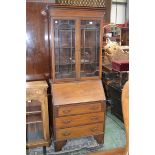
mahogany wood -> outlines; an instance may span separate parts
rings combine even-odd
[[[68,83],[56,84],[52,84],[53,102],[54,105],[62,105],[76,103],[86,102],[101,101],[105,100],[105,95],[103,89],[102,83],[101,80],[90,80],[86,81],[76,81]]]
[[[58,116],[63,116],[70,115],[81,114],[88,113],[97,112],[101,111],[101,102],[88,102],[84,104],[83,103],[81,104],[76,104],[78,105],[74,104],[66,106],[60,106],[58,109]]]
[[[104,118],[104,113],[102,112],[98,112],[100,113],[93,113],[89,114],[77,115],[73,116],[61,117],[56,118],[56,128],[65,128],[69,127],[80,126],[82,125],[95,123],[99,122],[103,122]]]
[[[36,80],[42,80],[49,79],[50,77],[50,57],[49,53],[48,34],[48,21],[47,17],[42,15],[41,12],[45,7],[45,3],[39,3],[27,2],[26,5],[26,32],[27,36],[26,45],[26,79],[27,81]]]
[[[66,83],[58,84],[52,84],[59,88],[60,89],[53,89],[55,87],[52,87],[53,100],[53,104],[54,108],[53,113],[53,120],[54,124],[53,125],[55,144],[55,148],[59,150],[62,142],[63,144],[65,139],[76,138],[80,137],[93,135],[99,144],[104,142],[105,115],[106,109],[106,108],[104,92],[101,93],[104,93],[100,96],[101,91],[99,91],[96,95],[92,95],[99,89],[103,89],[101,84],[100,86],[100,80],[94,81],[96,80],[91,80],[93,81],[82,81]],[[88,93],[86,96],[86,88]],[[93,92],[89,94],[88,92]],[[70,96],[71,98],[73,100],[70,100]],[[86,100],[81,100],[84,98]],[[57,102],[59,101],[59,98],[61,102]],[[98,125],[99,123],[99,129],[98,127],[97,123]]]
[[[49,13],[51,21],[50,26],[51,39],[50,40],[50,47],[52,55],[52,68],[51,72],[53,77],[52,79],[54,83],[61,81],[68,80],[75,80],[74,78],[66,79],[56,79],[55,76],[55,54],[54,41],[55,39],[53,27],[53,20],[56,19],[62,19],[68,20],[70,19],[75,20],[75,62],[76,80],[81,80],[85,79],[86,80],[90,78],[88,77],[80,77],[81,59],[81,28],[80,24],[81,20],[99,20],[100,22],[100,37],[99,42],[100,46],[99,51],[99,76],[98,78],[94,76],[95,77],[89,77],[92,79],[94,78],[101,79],[102,73],[102,32],[103,22],[104,18],[105,8],[96,8],[84,7],[68,6],[54,5],[54,4],[49,6]]]
[[[76,47],[75,48],[77,52],[75,54],[76,58],[75,56],[76,60],[76,71],[77,75],[76,76],[76,80],[80,79],[80,68],[81,66],[77,64],[80,64],[80,57],[81,59],[80,52],[80,47],[81,39],[80,24],[80,18],[75,19],[77,20],[76,24],[76,28],[77,32],[76,30],[75,41],[75,45]]]
[[[104,142],[104,134],[98,134],[100,135],[95,135],[94,137],[99,144],[103,144]]]
[[[51,22],[50,25],[50,31],[51,35],[50,44],[50,48],[52,55],[52,69],[51,73],[53,73],[52,84],[52,92],[53,100],[52,98],[53,106],[53,132],[55,147],[56,151],[61,149],[67,139],[83,137],[84,136],[95,136],[96,140],[100,143],[104,143],[104,134],[105,114],[106,106],[104,100],[105,100],[105,96],[101,80],[102,66],[102,31],[103,21],[105,9],[103,8],[77,7],[69,6],[50,5],[49,8],[49,13]],[[61,75],[60,75],[59,79],[55,77],[55,69],[59,73],[63,73],[63,69],[59,70],[54,66],[60,61],[55,60],[55,44],[54,40],[58,40],[58,37],[55,38],[54,32],[57,32],[58,28],[59,21],[55,21],[56,19],[61,20],[61,24],[63,20],[75,20],[75,64],[76,78],[73,78],[73,76],[60,79]],[[90,26],[90,28],[96,28],[96,36],[100,34],[99,43],[99,56],[95,59],[99,65],[99,69],[96,71],[100,74],[97,77],[96,72],[90,76],[87,77],[81,76],[81,53],[82,45],[81,41],[86,40],[81,38],[81,28],[87,27],[86,21],[90,20],[89,21],[95,20],[96,21],[95,25]],[[89,50],[93,48],[89,45],[95,42],[94,48],[98,48],[97,44],[98,40],[89,41],[87,47]],[[63,44],[68,46],[69,42]],[[52,30],[55,26],[56,31]],[[84,32],[83,38],[85,38],[85,34]],[[89,36],[93,36],[91,32]],[[87,20],[82,22],[82,25],[81,22],[83,20]],[[70,57],[72,63],[72,57]],[[59,48],[61,47],[57,45]]]
[[[101,17],[103,18],[105,13],[103,12],[105,12],[105,8],[100,8],[84,7],[72,6],[68,6],[56,5],[53,4],[48,7],[50,7],[53,9],[50,9],[50,15],[52,16],[67,17],[81,17],[85,16],[86,17]],[[65,10],[65,15],[64,13]]]
[[[54,145],[55,151],[61,151],[62,147],[66,144],[67,140],[63,140],[65,141],[60,141],[54,142]]]
[[[57,129],[56,132],[56,138],[59,142],[59,140],[63,140],[68,139],[75,138],[83,136],[88,136],[102,134],[103,132],[103,123],[99,123],[95,124],[87,125],[82,126],[74,127],[62,129]]]

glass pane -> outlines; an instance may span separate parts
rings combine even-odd
[[[56,79],[70,78],[74,78],[76,77],[75,70],[75,21],[73,20],[54,20],[54,37],[55,51],[54,49],[55,55],[55,75]]]
[[[44,138],[43,133],[43,124],[39,122],[38,123],[34,123],[26,124],[26,132],[27,130],[26,135],[26,141],[27,143],[32,142],[36,142],[34,141],[40,140]]]
[[[81,71],[80,73],[81,77],[87,77],[98,76],[99,66],[99,60],[100,42],[100,22],[98,21],[86,20],[82,20],[81,23]]]
[[[27,101],[26,104],[26,141],[27,143],[32,142],[34,142],[41,139],[44,139],[43,132],[43,125],[42,118],[41,107],[41,103],[39,101],[35,100],[30,100],[32,101]]]

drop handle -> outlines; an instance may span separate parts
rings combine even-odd
[[[63,123],[67,124],[71,123],[71,120],[63,120]]]
[[[63,136],[69,136],[71,133],[72,132],[66,131],[63,133]]]
[[[89,109],[91,110],[97,110],[98,109],[97,105],[96,107],[94,106]]]
[[[72,111],[70,110],[64,110],[63,113],[66,114],[70,113]]]
[[[91,120],[95,121],[99,119],[98,118],[97,116],[93,116],[92,118],[91,116]]]

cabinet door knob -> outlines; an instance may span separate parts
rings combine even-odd
[[[70,113],[72,111],[70,110],[64,110],[63,113],[66,114]]]
[[[63,133],[63,136],[69,136],[71,133],[72,132],[66,131]]]

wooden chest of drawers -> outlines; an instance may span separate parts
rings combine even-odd
[[[55,150],[57,151],[61,150],[62,147],[65,143],[67,139],[69,139],[90,136],[94,136],[98,143],[103,143],[104,141],[104,136],[105,114],[105,97],[101,82],[100,80],[94,80],[90,81],[82,81],[70,83],[58,84],[53,84],[52,86],[53,104],[53,133],[55,146]],[[95,86],[96,88],[93,87]]]

